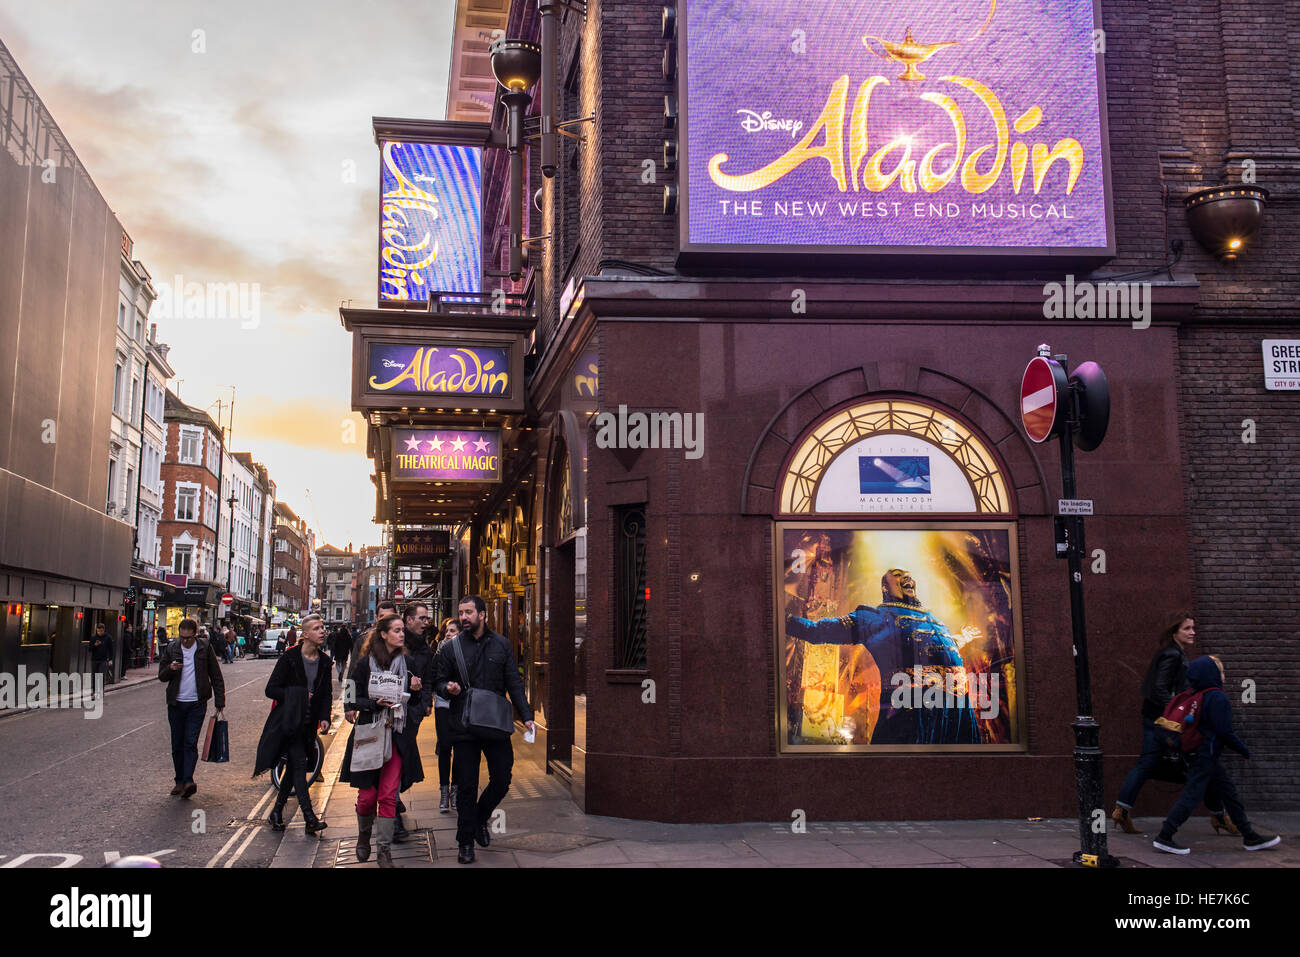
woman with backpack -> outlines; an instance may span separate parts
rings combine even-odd
[[[1143,699],[1141,709],[1143,739],[1140,757],[1125,779],[1111,817],[1122,830],[1131,834],[1141,833],[1132,822],[1130,813],[1142,787],[1154,771],[1162,753],[1166,750],[1165,737],[1155,725],[1172,699],[1188,687],[1187,673],[1189,665],[1187,650],[1194,644],[1195,636],[1194,620],[1191,615],[1180,612],[1170,618],[1159,639],[1157,650],[1149,666],[1141,688]],[[1216,792],[1210,790],[1207,802],[1211,810],[1211,823],[1216,833],[1223,831],[1234,836],[1239,833],[1224,813]]]
[[[1229,747],[1249,759],[1250,751],[1232,729],[1230,701],[1222,688],[1224,673],[1221,662],[1214,656],[1199,657],[1188,666],[1186,676],[1191,689],[1202,694],[1199,703],[1188,703],[1188,713],[1194,716],[1183,728],[1181,735],[1194,734],[1200,739],[1192,751],[1185,788],[1163,823],[1161,831],[1152,844],[1157,850],[1185,856],[1190,849],[1174,841],[1174,834],[1212,789],[1222,803],[1243,839],[1243,847],[1248,851],[1270,848],[1280,843],[1280,837],[1259,835],[1248,820],[1233,783],[1217,760],[1224,746]]]

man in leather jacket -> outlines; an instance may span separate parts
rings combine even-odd
[[[488,825],[492,813],[508,792],[513,764],[513,750],[510,738],[499,740],[477,737],[465,727],[465,678],[470,687],[508,695],[530,732],[536,732],[533,717],[509,640],[486,627],[486,604],[477,594],[462,598],[458,608],[460,635],[453,641],[443,642],[435,657],[433,692],[451,701],[450,727],[453,741],[455,785],[458,791],[458,863],[474,863],[474,842],[485,848],[491,843]],[[482,795],[478,794],[480,756],[487,758],[489,782]],[[454,646],[458,643],[465,660],[466,677],[461,675]]]

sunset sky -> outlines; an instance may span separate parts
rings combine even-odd
[[[379,543],[362,419],[350,411],[350,338],[338,319],[340,301],[375,302],[379,155],[371,133],[371,116],[444,118],[454,0],[277,2],[166,0],[58,0],[52,3],[0,0],[0,34],[131,238],[155,285],[243,283],[247,304],[259,307],[242,318],[156,316],[159,340],[171,344],[172,387],[186,403],[217,415],[217,399],[228,403],[234,386],[233,448],[267,464],[282,499],[333,545]],[[348,419],[354,420],[355,442],[346,443]]]

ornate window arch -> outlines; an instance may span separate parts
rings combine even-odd
[[[886,397],[861,400],[838,410],[822,419],[797,442],[786,462],[778,486],[777,513],[787,515],[836,514],[920,514],[930,511],[1009,515],[1015,512],[1006,471],[986,440],[956,414],[928,401],[902,397]],[[826,499],[834,497],[824,484],[838,461],[841,483],[852,464],[841,457],[869,449],[873,439],[897,435],[902,451],[927,453],[908,457],[926,459],[924,486],[932,494],[926,495],[915,487],[907,491],[914,501],[896,495],[892,507],[879,507],[881,499],[863,499],[853,508],[829,507]],[[941,497],[934,494],[941,479],[947,493]],[[889,463],[876,456],[877,467],[890,468]],[[937,487],[929,487],[932,473]]]

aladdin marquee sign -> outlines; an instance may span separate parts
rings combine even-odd
[[[849,4],[831,0],[685,0],[686,12],[680,33],[685,177],[679,233],[682,253],[785,251],[828,253],[972,253],[1101,256],[1114,255],[1099,17],[1091,0],[969,0],[941,4],[926,0]]]
[[[465,482],[497,482],[501,476],[501,434],[498,430],[395,428],[392,432],[393,449],[391,478],[394,483],[418,481]]]
[[[379,298],[381,302],[427,302],[433,292],[480,293],[482,280],[481,233],[482,149],[466,145],[382,142],[379,262]]]
[[[507,396],[511,394],[510,347],[471,347],[447,344],[372,342],[368,346],[366,391],[379,394],[405,394],[452,397],[469,396]]]

